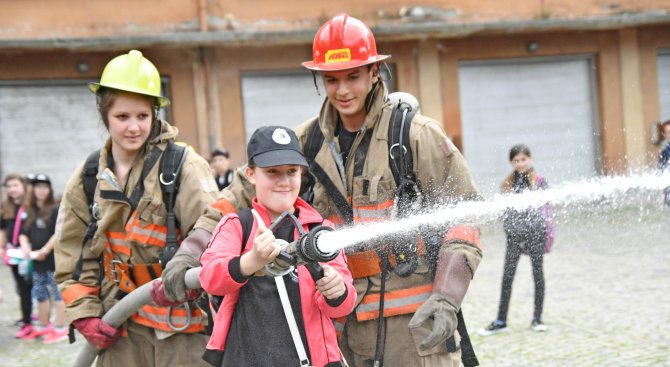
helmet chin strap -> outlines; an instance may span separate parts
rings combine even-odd
[[[313,71],[312,69],[312,73],[314,85],[317,93],[317,95],[321,96],[319,88],[317,82],[316,75],[317,75],[316,71]]]
[[[372,101],[373,103],[373,98],[378,88],[378,87],[382,82],[380,78],[378,81],[374,83],[372,88],[370,92],[367,95],[365,101],[365,113],[367,114],[369,111],[371,107]]]

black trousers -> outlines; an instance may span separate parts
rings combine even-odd
[[[16,291],[18,295],[20,300],[21,316],[21,320],[26,324],[30,325],[32,321],[31,319],[32,307],[32,297],[31,293],[32,287],[32,281],[27,281],[24,277],[19,274],[17,265],[11,265],[11,270],[15,281],[16,287]]]
[[[526,253],[530,256],[532,268],[533,277],[535,285],[534,310],[533,318],[537,320],[541,320],[545,290],[545,285],[543,271],[543,263],[544,247],[546,243],[546,234],[540,233],[537,233],[524,236],[519,236],[507,235],[507,245],[504,266],[499,307],[497,319],[506,323],[512,289],[513,282],[521,254]]]

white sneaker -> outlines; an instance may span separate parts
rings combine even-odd
[[[478,334],[481,336],[488,336],[496,334],[510,331],[510,329],[505,325],[507,324],[499,324],[494,321],[485,328],[478,330]]]
[[[548,327],[540,321],[536,320],[533,320],[530,327],[534,332],[544,332],[548,330]]]

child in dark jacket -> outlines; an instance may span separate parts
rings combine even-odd
[[[299,265],[284,276],[274,277],[263,272],[263,268],[277,257],[280,251],[276,238],[290,242],[298,238],[299,232],[289,220],[270,231],[267,227],[286,211],[291,212],[307,232],[310,224],[333,225],[325,220],[308,204],[298,197],[302,171],[307,165],[294,132],[283,127],[263,127],[254,132],[247,147],[249,161],[245,172],[257,191],[252,206],[256,214],[247,243],[243,243],[242,226],[238,214],[227,215],[218,224],[208,247],[201,257],[202,268],[200,275],[201,286],[211,295],[225,296],[215,317],[214,329],[205,356],[208,362],[223,366],[297,366],[304,362],[312,366],[341,366],[342,358],[337,342],[336,332],[331,319],[348,315],[353,309],[356,298],[356,291],[342,251],[329,263],[321,263],[325,276],[315,282],[304,265]],[[304,347],[308,361],[300,359],[280,298],[278,290],[281,283],[286,286],[291,311],[300,336],[298,342]]]
[[[486,336],[501,332],[509,331],[506,322],[513,282],[521,253],[530,255],[535,288],[535,304],[531,327],[533,331],[540,332],[548,329],[541,319],[544,297],[543,254],[549,249],[548,242],[553,240],[552,228],[547,228],[554,225],[547,221],[547,213],[542,212],[548,208],[542,208],[530,208],[523,210],[507,209],[503,216],[503,226],[507,239],[507,243],[499,307],[497,319],[485,328],[478,331],[480,335]],[[532,166],[532,158],[530,150],[527,146],[521,144],[510,148],[509,159],[515,170],[502,182],[502,193],[507,194],[518,194],[528,190],[541,190],[547,188],[547,183],[545,179],[538,175]]]

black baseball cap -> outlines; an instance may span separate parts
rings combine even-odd
[[[51,186],[51,182],[49,177],[45,174],[43,173],[39,173],[35,175],[33,180],[32,181],[33,184],[42,183],[46,183],[50,186]]]
[[[252,135],[247,146],[247,154],[249,161],[253,160],[255,166],[262,167],[269,167],[281,165],[293,165],[308,166],[301,149],[296,135],[294,131],[288,128],[280,126],[264,126],[256,130]]]

